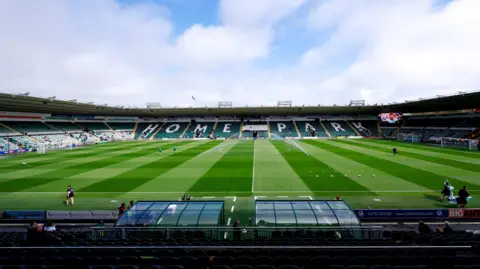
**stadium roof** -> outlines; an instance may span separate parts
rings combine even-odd
[[[79,103],[74,100],[70,101],[58,100],[54,98],[42,98],[23,95],[7,94],[0,93],[0,110],[14,112],[78,115],[107,116],[150,117],[179,117],[202,116],[269,116],[338,115],[373,115],[384,112],[393,112],[414,113],[438,111],[446,111],[478,108],[480,103],[480,92],[475,92],[471,93],[462,93],[451,96],[439,96],[429,99],[423,99],[401,103],[393,103],[386,105],[342,106],[303,106],[281,107],[243,107],[221,108],[214,107],[194,108],[133,108],[115,107],[104,105],[98,105],[91,103]]]
[[[256,226],[268,227],[271,226],[275,227],[284,226],[305,226],[328,225],[342,226],[351,225],[358,225],[359,221],[355,214],[345,202],[340,200],[326,201],[270,201],[265,200],[261,201],[256,201]]]
[[[223,215],[224,201],[138,201],[133,207],[124,213],[116,223],[116,227],[138,226],[142,227],[146,226],[153,227],[175,227],[179,226],[208,227],[216,227],[223,224]]]

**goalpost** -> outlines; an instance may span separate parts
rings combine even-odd
[[[46,154],[47,150],[46,148],[46,144],[44,143],[40,143],[38,144],[37,145],[37,153],[40,154]]]
[[[397,140],[400,141],[416,142],[420,142],[421,140],[419,135],[417,134],[406,134],[401,133],[397,134]]]
[[[440,140],[441,147],[448,147],[461,148],[471,150],[478,150],[478,145],[479,141],[478,140],[466,139],[455,138],[441,137]]]

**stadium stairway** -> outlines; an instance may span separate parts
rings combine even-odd
[[[324,131],[328,136],[330,139],[332,136],[332,135],[326,127],[322,121],[319,121],[321,126]]]
[[[72,122],[55,122],[51,121],[49,122],[45,122],[49,125],[57,129],[68,133],[79,132],[83,132],[84,129]]]
[[[267,131],[268,129],[267,134],[268,138],[271,139],[272,137],[271,127],[269,122],[267,120]]]
[[[138,126],[138,122],[135,122],[135,124],[132,134],[132,139],[135,139],[135,135],[137,131]]]
[[[177,139],[181,137],[185,132],[189,126],[191,122],[167,122],[162,126],[154,137],[154,139]]]
[[[359,129],[358,131],[349,121],[346,121],[346,122],[350,128],[354,131],[357,136],[364,136],[359,133]]]
[[[12,135],[18,135],[22,134],[22,133],[8,126],[3,124],[0,121],[0,134],[3,134],[11,136]]]
[[[201,132],[199,138],[206,138],[213,132],[216,122],[191,122],[189,126],[187,128],[182,136],[183,137],[193,138],[197,136],[196,135],[197,130]]]
[[[108,129],[109,127],[109,130],[114,131],[114,127],[113,129],[106,121],[103,122]]]
[[[190,127],[192,123],[192,122],[191,120],[181,134],[180,137],[184,137],[185,135],[185,134]]]
[[[149,139],[150,140],[154,140],[154,138],[156,138],[159,131],[162,130],[163,126],[164,127],[166,123],[165,121],[159,128],[157,128]]]
[[[380,125],[380,121],[377,120],[376,123],[378,135],[381,137],[383,136],[382,130]]]
[[[296,124],[299,131],[301,137],[311,137],[311,135],[308,130],[308,128],[313,128],[316,132],[316,136],[319,137],[329,137],[329,134],[325,132],[325,130],[322,126],[319,121],[296,121]]]
[[[44,121],[42,121],[43,123],[44,124],[50,127],[51,129],[56,130],[59,132],[65,133],[65,131],[55,127],[55,126],[52,125]]]
[[[295,120],[293,120],[293,123],[296,131],[298,135],[298,137],[300,137],[301,139],[302,136],[297,125]]]
[[[156,130],[165,124],[166,123],[154,122],[146,122],[144,123],[138,123],[138,124],[135,135],[135,139],[146,139],[150,138],[153,133],[155,133]]]
[[[330,133],[332,137],[345,136],[352,136],[356,135],[355,132],[349,125],[346,121],[342,120],[333,120],[329,121],[324,121],[322,122],[327,129],[329,133]]]
[[[212,136],[213,136],[217,127],[218,121],[215,121],[213,126],[212,130],[209,135]]]
[[[377,121],[369,120],[365,120],[361,121],[346,121],[349,125],[355,132],[358,136],[370,137],[379,135],[378,134],[378,130]]]

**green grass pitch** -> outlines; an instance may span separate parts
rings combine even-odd
[[[293,141],[271,140],[161,141],[137,141],[110,143],[71,150],[49,152],[43,155],[32,153],[0,159],[0,210],[28,209],[57,210],[116,209],[120,203],[132,200],[175,200],[185,193],[191,194],[195,199],[213,200],[217,199],[226,200],[226,217],[244,219],[253,215],[254,199],[333,199],[339,195],[353,208],[429,208],[452,207],[447,203],[438,201],[443,181],[446,177],[457,189],[466,184],[473,198],[468,207],[480,207],[480,200],[475,197],[480,191],[480,153],[390,141],[362,139],[350,140],[297,140]],[[67,185],[72,185],[76,191],[76,205],[68,208],[63,204]],[[393,146],[399,150],[399,156],[392,156]],[[172,151],[175,144],[178,151]],[[157,152],[161,146],[164,152]]]

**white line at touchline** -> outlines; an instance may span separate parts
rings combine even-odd
[[[437,193],[433,190],[380,190],[358,191],[350,191],[332,190],[330,191],[255,191],[254,193],[300,193],[304,194],[321,193],[330,193],[333,195],[338,192],[339,193],[365,193],[369,192],[376,193]],[[76,191],[77,194],[126,194],[124,195],[133,194],[185,194],[186,192],[86,192]],[[63,194],[66,192],[0,192],[0,196],[4,195],[27,194]],[[226,194],[229,192],[187,192],[189,194]],[[237,191],[233,193],[253,193],[247,191]],[[480,191],[480,190],[468,190],[471,192],[476,192]]]

